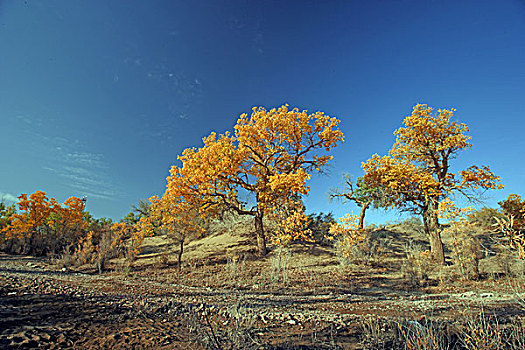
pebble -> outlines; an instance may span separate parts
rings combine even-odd
[[[462,293],[460,296],[464,298],[472,297],[476,295],[476,293],[472,291],[467,291],[469,292]]]

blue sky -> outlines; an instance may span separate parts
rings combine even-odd
[[[394,141],[393,132],[417,102],[437,107],[456,108],[456,119],[469,125],[474,147],[460,156],[453,165],[456,171],[472,164],[488,164],[503,180],[507,189],[486,194],[486,205],[493,206],[510,193],[525,195],[523,156],[525,147],[525,2],[521,1],[79,1],[13,1],[0,1],[0,195],[5,200],[41,189],[61,201],[70,196],[88,196],[88,210],[98,217],[122,218],[139,199],[163,193],[169,169],[184,148],[201,145],[201,139],[212,131],[231,130],[239,115],[255,106],[275,107],[284,103],[313,112],[319,110],[339,118],[347,141],[336,150],[329,176],[311,178],[311,195],[306,201],[308,212],[332,211],[337,217],[358,208],[327,201],[327,190],[340,184],[343,171],[361,177],[360,163],[375,153],[385,154]],[[397,217],[395,213],[375,212],[369,214],[368,222],[378,222]]]

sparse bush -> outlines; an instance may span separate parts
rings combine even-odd
[[[403,345],[399,333],[399,329],[393,321],[375,316],[366,316],[361,324],[362,333],[361,334],[361,343],[364,345],[366,349],[375,350],[384,350],[401,348]]]
[[[260,348],[260,344],[254,331],[254,324],[255,318],[246,312],[239,302],[228,310],[229,319],[220,323],[216,317],[212,317],[211,312],[204,307],[190,308],[186,311],[185,319],[187,320],[186,325],[189,331],[193,336],[193,340],[201,346],[207,349],[219,350],[224,349],[247,349],[247,350]]]
[[[506,347],[506,340],[504,339],[502,330],[499,324],[498,318],[494,316],[486,316],[483,310],[476,315],[471,315],[467,316],[464,324],[459,327],[459,338],[464,348],[468,350],[482,350],[501,349]]]
[[[230,281],[239,282],[240,277],[245,267],[246,257],[245,255],[232,254],[228,254],[225,269]]]
[[[514,255],[516,259],[525,260],[525,233],[516,228],[517,227],[514,220],[513,216],[501,219],[496,218],[496,222],[493,226],[495,232],[501,234],[502,236],[500,240],[503,246]]]
[[[66,248],[62,254],[55,260],[56,264],[61,268],[66,268],[75,265],[75,256],[70,248]]]
[[[291,254],[290,250],[284,247],[278,246],[274,251],[274,252],[270,259],[270,278],[273,283],[281,282],[286,284],[288,281],[288,265],[291,258]]]
[[[330,244],[330,240],[326,238],[329,233],[330,226],[336,222],[334,218],[332,213],[325,214],[322,212],[318,214],[312,214],[308,215],[309,221],[307,228],[311,231],[311,236],[316,244],[326,245]]]
[[[170,256],[169,252],[165,251],[161,253],[157,256],[157,265],[160,267],[165,267],[169,266],[170,260]]]
[[[506,276],[520,280],[525,281],[525,260],[516,259],[516,255],[514,253],[507,250],[504,250],[497,253],[494,259],[495,265],[496,263],[495,269],[497,273],[502,273]]]
[[[253,222],[253,218],[246,216],[239,215],[232,211],[223,211],[221,216],[211,221],[207,227],[210,234],[217,233],[228,233],[231,235],[247,235],[251,234]]]
[[[370,232],[363,230],[358,237],[346,236],[341,238],[335,242],[336,252],[338,258],[341,264],[346,265],[350,265],[354,264],[361,265],[369,265],[377,259],[377,256],[380,250],[380,244],[375,240],[373,238]]]
[[[513,217],[512,216],[504,218],[495,218],[496,223],[493,225],[496,235],[494,238],[501,250],[496,254],[495,261],[497,265],[497,270],[504,273],[507,276],[515,278],[519,280],[525,280],[525,233],[517,229]]]
[[[74,266],[79,266],[92,263],[99,273],[103,272],[109,259],[122,256],[126,253],[123,242],[123,233],[119,228],[118,224],[115,224],[110,227],[107,225],[99,227],[97,231],[88,231],[86,235],[79,240],[78,244],[69,246],[63,253],[58,263],[65,267]]]
[[[432,257],[430,251],[425,249],[418,245],[412,245],[410,244],[405,247],[406,259],[401,268],[402,276],[407,279],[410,286],[415,287],[419,287],[425,284],[428,280],[434,265],[432,261]]]
[[[334,245],[336,249],[336,254],[341,264],[345,265],[358,264],[369,264],[375,260],[380,246],[378,242],[372,238],[370,230],[358,229],[358,222],[359,218],[355,215],[348,214],[340,219],[340,223],[333,223],[330,227],[328,239],[334,241]]]
[[[479,276],[479,262],[482,257],[482,252],[480,243],[474,236],[465,231],[460,231],[453,236],[451,246],[452,244],[452,256],[457,272],[462,278],[469,279],[477,279]]]
[[[457,272],[462,278],[469,279],[477,279],[479,276],[479,260],[483,257],[480,243],[473,234],[476,230],[476,226],[467,220],[473,210],[471,207],[461,208],[457,208],[454,202],[447,198],[439,204],[438,213],[439,217],[448,220],[448,225],[445,226],[443,232],[452,236],[452,241],[451,246],[453,262]]]
[[[422,323],[410,320],[398,323],[398,328],[401,336],[404,341],[406,349],[411,350],[440,350],[448,348],[447,336],[446,332],[440,324],[425,319]]]
[[[110,229],[103,230],[100,234],[98,244],[96,251],[95,261],[95,265],[100,274],[105,268],[106,264],[109,259],[123,255],[124,251],[123,241],[124,233],[117,224],[113,224]]]
[[[487,316],[483,310],[476,315],[464,315],[453,322],[424,319],[419,321],[407,319],[396,321],[392,319],[385,319],[378,316],[369,316],[364,319],[362,325],[362,336],[361,343],[365,349],[434,350],[452,349],[463,350],[487,350],[497,349],[520,350],[525,349],[525,320],[521,318],[515,318],[503,324],[496,316]]]
[[[509,326],[509,332],[508,336],[507,343],[511,349],[525,349],[525,319],[521,318],[517,318],[512,320]]]
[[[94,263],[97,250],[97,246],[94,242],[95,239],[93,231],[89,231],[86,236],[81,239],[73,254],[73,261],[75,266],[78,266],[90,263]]]

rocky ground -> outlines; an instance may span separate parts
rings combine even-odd
[[[110,272],[101,275],[64,269],[45,260],[0,254],[0,348],[19,348],[136,349],[144,348],[225,349],[229,348],[278,349],[329,349],[334,348],[357,349],[363,348],[363,320],[371,316],[419,321],[423,319],[452,320],[465,313],[476,313],[482,311],[504,317],[523,316],[523,310],[519,302],[525,296],[503,288],[438,290],[429,289],[421,291],[389,287],[371,275],[368,282],[360,284],[336,285],[332,288],[296,288],[276,284],[269,288],[256,284],[245,284],[235,287],[227,283],[220,284],[204,283],[203,275],[216,275],[224,271],[224,266],[201,266],[200,274],[179,272],[173,267],[160,268],[152,266],[130,271]]]

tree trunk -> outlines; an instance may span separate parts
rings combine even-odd
[[[95,266],[97,269],[99,274],[102,274],[105,269],[106,261],[106,255],[104,254],[102,254],[98,256],[95,262]]]
[[[178,257],[178,269],[180,270],[182,266],[182,259],[184,244],[184,240],[182,237],[179,243],[180,245],[180,247]]]
[[[358,228],[359,230],[363,230],[364,228],[364,220],[366,211],[370,205],[372,201],[371,200],[362,204],[361,207],[359,218]]]
[[[429,238],[430,243],[431,253],[435,262],[444,266],[445,262],[444,251],[438,219],[436,211],[434,210],[434,206],[430,203],[424,210],[422,215],[423,217],[424,229]]]
[[[264,231],[263,222],[263,217],[262,213],[257,213],[254,218],[256,235],[257,237],[257,248],[259,256],[263,257],[267,254],[266,239]]]
[[[23,245],[21,252],[21,254],[27,255],[30,254],[34,254],[34,250],[33,252],[34,246],[33,242],[34,240],[33,233],[28,233],[23,239],[24,242]]]

